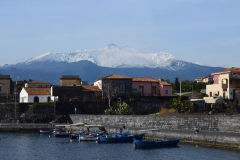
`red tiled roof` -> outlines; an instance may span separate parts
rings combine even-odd
[[[101,89],[97,86],[83,85],[82,84],[83,89],[88,90],[86,91],[100,92],[101,92]]]
[[[117,75],[113,75],[115,74],[111,75],[101,78],[104,79],[133,79],[130,77],[123,76]]]
[[[162,81],[159,83],[166,86],[170,86],[172,85],[166,82]]]
[[[160,82],[158,81],[160,80],[151,78],[139,77],[134,77],[132,81],[135,82]]]
[[[200,77],[196,78],[196,80],[201,80],[205,78],[206,77]]]
[[[235,72],[240,72],[240,68],[232,67],[233,68],[229,68],[219,71],[220,72],[215,72],[215,73],[228,72],[234,71]]]
[[[30,95],[51,95],[50,90],[50,88],[25,88],[26,92]]]
[[[30,81],[27,83],[32,84],[50,84],[48,82],[44,81]]]
[[[80,77],[77,75],[61,75],[63,76],[59,79],[62,80],[72,80],[72,79],[76,80],[80,80]]]

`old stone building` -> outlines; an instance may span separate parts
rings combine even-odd
[[[121,96],[126,97],[131,95],[132,93],[132,79],[131,77],[127,77],[118,75],[108,75],[110,76],[103,77],[102,80],[102,87],[103,95],[106,97],[110,95],[113,96]]]
[[[52,89],[52,94],[53,96],[57,96],[59,101],[62,102],[70,102],[74,101],[83,102],[91,102],[100,101],[101,99],[101,90],[96,86],[83,85],[79,86],[54,86]]]
[[[0,73],[0,95],[9,94],[11,93],[11,80],[10,75],[1,75]]]
[[[81,78],[79,76],[69,75],[63,75],[60,79],[60,86],[80,86],[81,84]]]

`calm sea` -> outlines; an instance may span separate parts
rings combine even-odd
[[[131,143],[111,144],[100,144],[93,142],[70,142],[68,138],[57,138],[36,134],[3,133],[0,133],[0,137],[3,139],[0,142],[0,160],[89,160],[126,160],[130,159],[137,160],[147,160],[145,159],[154,160],[240,160],[240,152],[227,150],[215,149],[189,145],[180,145],[176,148],[167,148],[157,149],[137,150],[133,149]]]

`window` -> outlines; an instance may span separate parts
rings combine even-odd
[[[144,96],[144,86],[139,86],[139,89],[141,93],[141,96]]]
[[[123,92],[121,93],[125,92],[125,90],[126,88],[124,83],[121,83],[120,86],[119,90],[120,88],[120,92]]]
[[[165,94],[168,94],[168,90],[165,90]]]
[[[152,96],[155,95],[156,95],[156,86],[152,86]]]
[[[40,97],[36,96],[34,98],[34,103],[39,103],[39,98]]]
[[[210,92],[210,97],[212,97],[212,92]]]

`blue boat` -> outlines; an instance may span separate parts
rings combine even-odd
[[[144,135],[143,133],[134,135],[130,135],[126,132],[127,133],[119,133],[111,135],[101,136],[97,138],[97,142],[100,143],[115,143],[128,142],[130,143],[134,141],[134,139],[142,139]]]
[[[133,147],[136,149],[141,148],[143,149],[148,148],[159,148],[172,147],[176,147],[178,144],[180,140],[181,139],[173,139],[167,140],[163,141],[165,140],[155,141],[139,140],[135,139],[133,143]]]
[[[79,141],[96,141],[98,137],[106,133],[102,131],[98,131],[100,132],[94,132],[87,135],[84,134],[82,135],[77,136],[76,139]]]
[[[39,133],[42,134],[48,135],[52,134],[52,131],[50,130],[40,130]]]

